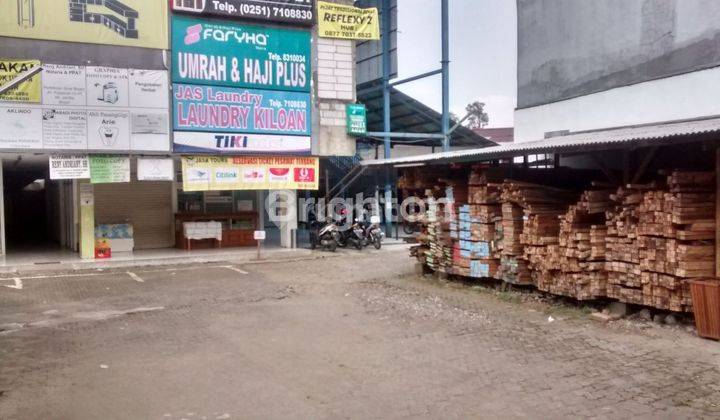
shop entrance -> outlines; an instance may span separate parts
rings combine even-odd
[[[77,246],[73,207],[73,181],[53,181],[48,178],[48,156],[18,156],[12,159],[3,159],[2,171],[3,181],[5,253],[9,255],[23,253],[51,252],[65,249],[76,250]]]
[[[260,190],[186,192],[178,185],[177,197],[178,209],[176,216],[176,247],[182,249],[188,249],[189,245],[193,249],[214,248],[220,246],[224,248],[256,247],[257,243],[254,239],[254,231],[259,230],[265,230],[267,235],[264,246],[269,247],[280,247],[280,233],[277,227],[265,218],[265,202],[268,192]],[[203,233],[188,241],[187,234],[188,224],[203,223],[206,222],[219,222],[221,231],[219,235],[223,240],[203,239]],[[216,234],[203,231],[210,237]]]

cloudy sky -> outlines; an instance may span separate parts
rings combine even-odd
[[[463,117],[465,105],[477,99],[486,103],[490,119],[489,127],[513,126],[513,112],[516,102],[516,8],[514,0],[450,0],[451,94],[451,110]],[[441,56],[440,0],[398,0],[399,12],[399,78],[405,78],[439,68]],[[441,110],[441,80],[439,76],[399,86],[401,90],[437,110]]]

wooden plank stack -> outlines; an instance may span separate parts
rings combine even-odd
[[[578,300],[586,300],[604,297],[606,293],[607,274],[605,270],[604,252],[605,228],[605,212],[612,204],[610,200],[610,190],[590,190],[583,193],[579,202],[571,206],[565,214],[559,217],[560,226],[558,244],[548,247],[547,254],[538,264],[538,268],[534,273],[539,289],[554,294],[572,297]]]
[[[616,193],[611,195],[610,200],[614,203],[614,208],[606,213],[607,223],[605,269],[608,273],[607,296],[628,303],[642,304],[642,285],[638,246],[637,241],[638,207],[642,201],[644,191],[656,188],[656,184],[638,185],[619,188]]]
[[[578,197],[575,192],[515,180],[500,181],[497,177],[505,172],[474,168],[467,183],[436,177],[424,192],[429,204],[424,220],[424,231],[419,235],[420,245],[411,252],[433,270],[473,278],[493,277],[514,284],[536,284],[540,290],[581,300],[597,299],[606,297],[629,303],[676,311],[691,311],[692,307],[688,279],[711,277],[715,276],[715,173],[675,171],[662,182],[626,185],[613,191],[598,183]],[[439,203],[430,199],[446,198]]]
[[[508,180],[503,183],[501,193],[503,215],[502,226],[504,239],[503,244],[503,257],[501,271],[503,281],[514,284],[535,284],[532,271],[537,270],[547,256],[548,245],[558,244],[559,226],[558,216],[565,212],[570,201],[576,197],[576,193],[559,189],[531,183]]]
[[[685,172],[675,171],[667,179],[667,189],[646,192],[638,208],[638,242],[643,300],[642,304],[672,311],[692,311],[692,304],[688,280],[694,278],[715,277],[715,174],[711,172]]]

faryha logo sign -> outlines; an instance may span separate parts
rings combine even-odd
[[[191,26],[186,29],[186,35],[184,40],[185,45],[190,45],[195,44],[203,40],[211,40],[223,43],[228,43],[244,44],[259,47],[265,47],[269,44],[268,34],[264,33],[253,33],[245,31],[241,28],[233,29],[228,29],[227,26],[215,25],[207,25],[199,24]]]
[[[310,31],[263,27],[227,22],[211,21],[199,18],[175,15],[173,19],[173,28],[172,32],[173,82],[180,83],[300,92],[310,93],[311,73]]]

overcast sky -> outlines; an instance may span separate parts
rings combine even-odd
[[[450,0],[451,105],[451,110],[461,116],[465,115],[464,106],[476,99],[486,103],[490,119],[489,127],[513,126],[513,113],[516,103],[516,63],[517,59],[516,6],[514,0]],[[441,59],[440,0],[398,0],[399,14],[399,78],[405,78],[439,68]],[[441,80],[439,76],[399,86],[401,90],[437,110],[441,111]]]

